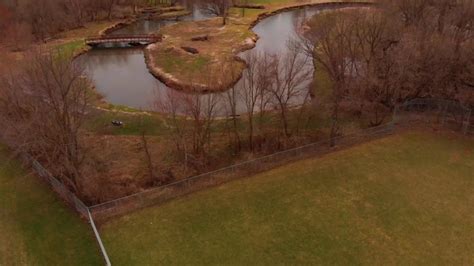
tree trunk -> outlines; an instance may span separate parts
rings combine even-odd
[[[141,136],[144,150],[147,162],[149,176],[150,180],[154,178],[154,174],[153,165],[151,157],[148,146],[148,143],[144,132],[143,130]]]
[[[336,99],[335,103],[334,101],[333,111],[331,116],[332,122],[331,126],[330,139],[330,147],[334,147],[336,144],[336,138],[339,130],[338,129],[338,114],[339,104]]]
[[[249,142],[249,147],[250,151],[253,151],[253,119],[252,115],[249,115],[249,134],[248,138]]]

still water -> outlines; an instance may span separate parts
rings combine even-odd
[[[151,110],[156,97],[163,95],[170,89],[150,74],[145,63],[142,48],[95,48],[77,59],[85,65],[87,74],[91,79],[99,93],[104,96],[106,101],[115,104],[124,105],[145,110]],[[283,55],[288,49],[287,42],[298,38],[297,31],[303,21],[324,9],[315,7],[289,11],[272,16],[263,20],[254,27],[253,31],[260,36],[255,49],[244,52],[240,55],[245,59],[245,54],[253,51],[270,53]],[[154,32],[164,25],[176,23],[175,19],[165,21],[139,21],[113,33],[118,34],[141,34]],[[208,18],[205,14],[194,8],[193,14],[181,19],[188,20],[198,20]],[[239,113],[243,111],[242,104],[237,104]]]
[[[125,34],[145,34],[152,33],[158,31],[161,27],[179,22],[180,21],[197,21],[207,19],[213,16],[202,11],[197,6],[192,6],[187,9],[192,10],[192,13],[189,15],[180,17],[175,19],[157,20],[141,20],[137,22],[127,26],[114,31],[110,35]]]

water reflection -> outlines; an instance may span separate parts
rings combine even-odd
[[[187,7],[187,10],[192,10],[191,14],[184,16],[162,20],[140,20],[132,24],[114,31],[109,35],[134,34],[145,34],[157,32],[160,28],[167,25],[174,24],[180,21],[197,21],[207,19],[213,16],[204,12],[199,8],[195,5],[191,5],[190,7]]]
[[[143,52],[140,48],[100,49],[93,50],[77,59],[85,64],[87,73],[94,83],[98,91],[103,94],[107,102],[145,109],[151,109],[154,98],[165,95],[168,88],[149,73],[144,60]],[[263,20],[253,29],[260,37],[253,51],[246,51],[240,55],[244,58],[248,52],[263,52],[284,55],[287,51],[287,41],[297,38],[297,31],[300,27],[303,20],[321,11],[321,8],[308,8],[281,13]],[[177,22],[176,21],[140,21],[113,33],[116,34],[140,34],[154,32],[164,25]],[[187,20],[197,20],[206,18],[206,15],[201,12],[197,8],[193,8],[193,15],[181,18]],[[238,102],[237,106],[238,112],[244,111],[243,104]],[[224,109],[221,105],[220,110],[221,115]]]
[[[121,28],[110,33],[110,35],[135,34],[143,34],[152,33],[157,31],[162,27],[176,22],[177,21],[163,20],[158,21],[156,20],[141,20],[137,22],[126,26],[126,27]]]
[[[154,94],[154,89],[161,83],[149,73],[145,63],[142,49],[138,48],[120,48],[116,49],[111,48],[107,49],[96,49],[92,50],[78,59],[86,65],[86,72],[93,82],[96,88],[105,98],[107,102],[139,108],[148,109]]]
[[[267,53],[276,54],[286,53],[287,49],[288,41],[293,40],[299,40],[298,32],[306,20],[321,11],[323,9],[314,7],[312,8],[299,9],[291,11],[280,13],[263,20],[254,27],[253,30],[260,37],[254,50]]]

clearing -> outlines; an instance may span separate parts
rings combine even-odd
[[[294,264],[433,264],[472,265],[474,261],[474,215],[472,208],[474,201],[474,140],[447,133],[418,131],[403,133],[367,143],[322,157],[297,162],[253,177],[232,182],[157,206],[138,211],[103,224],[100,228],[113,265],[176,264],[249,264],[253,265]]]
[[[0,265],[64,265],[66,261],[68,265],[103,265],[104,263],[92,232],[88,224],[80,219],[75,213],[64,205],[45,183],[35,176],[26,173],[18,162],[10,160],[8,151],[1,145],[0,148]]]

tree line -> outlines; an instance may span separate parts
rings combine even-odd
[[[352,10],[345,12],[331,12],[316,16],[308,23],[311,29],[305,33],[306,47],[307,53],[312,56],[318,66],[328,74],[332,82],[332,115],[335,120],[340,104],[344,101],[349,102],[356,111],[372,115],[371,125],[380,124],[386,114],[393,109],[395,105],[409,99],[421,97],[433,97],[456,100],[468,106],[473,107],[474,69],[474,44],[473,40],[474,2],[469,0],[403,0],[401,1],[384,1],[378,5],[377,9],[365,10]]]
[[[2,41],[15,49],[19,49],[24,48],[24,45],[36,41],[44,41],[55,36],[55,34],[65,31],[82,27],[87,23],[101,20],[117,18],[122,18],[133,14],[138,6],[144,5],[148,2],[144,0],[14,0],[4,3],[0,3],[0,30],[2,33]]]
[[[0,31],[3,37],[0,42],[10,47],[14,50],[21,50],[26,48],[28,44],[37,41],[44,41],[49,39],[61,32],[82,27],[89,22],[99,21],[108,19],[119,18],[121,19],[135,14],[138,8],[151,5],[176,5],[176,0],[157,1],[145,0],[10,0],[0,4]],[[233,4],[234,1],[228,0],[197,0],[187,4],[194,4],[209,14],[223,17],[223,24],[225,24],[229,9]]]

